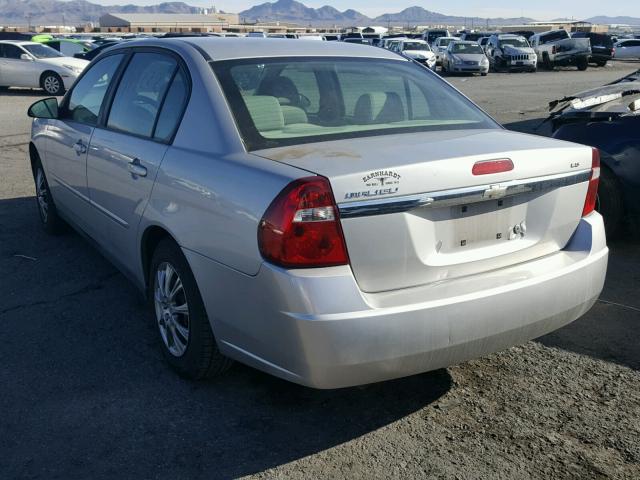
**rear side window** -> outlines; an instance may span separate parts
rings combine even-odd
[[[176,62],[172,57],[157,53],[144,53],[134,54],[117,88],[111,107],[106,127],[127,133],[151,138],[161,104],[178,67]]]
[[[173,135],[178,125],[188,97],[188,84],[185,74],[180,70],[178,70],[165,97],[157,122],[154,134],[154,139],[161,141],[169,141]]]
[[[66,110],[66,117],[78,122],[94,126],[96,125],[104,97],[115,73],[123,57],[123,54],[116,54],[104,58],[99,61],[90,68],[76,84],[72,90]]]

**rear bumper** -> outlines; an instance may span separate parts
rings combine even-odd
[[[374,294],[360,292],[349,267],[291,271],[282,270],[265,264],[256,277],[248,277],[206,260],[192,252],[185,252],[196,276],[220,348],[224,354],[287,380],[317,388],[336,388],[381,381],[437,369],[495,352],[546,334],[577,319],[591,308],[603,288],[608,256],[602,218],[596,213],[583,220],[566,249],[538,260],[483,274],[433,285]]]

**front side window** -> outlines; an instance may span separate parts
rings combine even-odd
[[[147,137],[152,137],[157,115],[166,92],[178,67],[176,62],[172,57],[157,53],[145,53],[135,53],[126,70],[116,91],[107,122],[109,128],[136,135]]]
[[[2,49],[2,57],[9,59],[20,59],[22,53],[24,53],[22,49],[14,45],[8,44],[4,44],[0,46]]]
[[[250,150],[328,140],[436,130],[498,128],[497,124],[451,87],[437,77],[412,63],[398,60],[302,58],[298,59],[257,59],[214,62],[213,68],[221,84],[245,143]],[[285,73],[300,70],[311,73],[316,80],[305,83],[305,94],[301,93],[296,83],[292,82],[296,90],[275,89],[274,85],[291,85]]]
[[[26,50],[35,57],[40,59],[47,58],[53,58],[65,56],[58,51],[46,45],[40,44],[31,44],[29,45],[24,45],[25,50]]]
[[[97,124],[101,106],[107,90],[124,55],[122,54],[116,54],[103,58],[90,68],[75,85],[70,95],[68,104],[66,108],[66,117],[74,121],[94,126]]]

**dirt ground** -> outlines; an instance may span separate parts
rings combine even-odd
[[[13,90],[0,96],[0,293],[0,479],[35,478],[52,479],[147,478],[170,479],[259,478],[289,479],[316,478],[458,478],[463,479],[640,478],[640,240],[628,236],[612,245],[607,283],[601,299],[587,315],[565,328],[527,344],[454,367],[391,382],[334,391],[316,391],[291,384],[239,365],[216,381],[193,384],[180,379],[163,363],[154,327],[133,286],[76,233],[50,238],[39,228],[26,152],[29,128],[25,110],[41,93]],[[636,69],[640,65],[620,64],[608,68],[475,77],[447,78],[507,127],[529,132],[542,121],[548,101],[611,81]]]

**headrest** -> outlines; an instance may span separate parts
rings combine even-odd
[[[267,131],[282,130],[285,124],[282,109],[277,98],[270,96],[243,96],[244,101],[257,130],[260,131]]]

